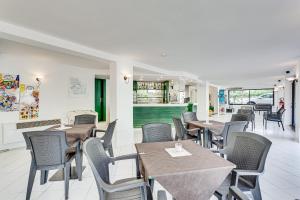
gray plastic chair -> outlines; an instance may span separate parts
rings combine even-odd
[[[159,190],[157,195],[157,199],[160,200],[167,200],[166,192],[161,190]]]
[[[196,112],[186,112],[182,113],[183,122],[186,124],[189,122],[194,121],[199,121],[197,117],[197,116]]]
[[[233,199],[236,200],[250,200],[239,188],[235,186],[231,186],[229,189],[229,198],[227,199],[231,200]]]
[[[30,169],[27,189],[26,200],[30,199],[32,189],[37,169],[41,171],[41,175],[40,184],[46,184],[48,177],[48,171],[56,169],[64,169],[65,193],[65,199],[68,199],[69,182],[71,163],[74,158],[74,153],[67,153],[70,147],[67,144],[65,132],[61,131],[34,131],[30,132],[24,132],[23,135],[25,139],[26,145],[28,150],[30,150],[32,159]]]
[[[79,115],[75,116],[75,118],[74,125],[81,124],[96,124],[96,115],[88,114],[81,114],[83,115]]]
[[[109,124],[107,129],[105,130],[95,129],[94,131],[94,135],[92,136],[96,137],[97,132],[104,132],[105,134],[101,138],[103,145],[104,149],[108,151],[110,156],[113,157],[114,157],[113,149],[112,144],[112,139],[113,135],[117,120],[114,121],[110,123]]]
[[[233,121],[231,122],[226,122],[224,127],[220,136],[216,136],[216,139],[211,141],[213,142],[212,143],[217,146],[218,149],[222,149],[223,147],[227,145],[228,139],[228,135],[229,135],[234,132],[244,132],[248,123],[247,121]]]
[[[248,115],[237,113],[239,114],[232,114],[231,121],[230,119],[231,123],[233,121],[247,121],[247,122],[251,121],[251,119]]]
[[[238,109],[237,114],[240,114],[247,115],[249,120],[251,122],[252,128],[252,132],[255,128],[255,114],[253,110],[251,109]]]
[[[74,125],[87,124],[95,124],[96,126],[96,115],[90,114],[81,114],[83,115],[79,115],[75,116]],[[82,153],[83,155],[82,151],[79,151],[76,155],[75,159],[76,163],[76,165],[80,170],[78,177],[81,182],[82,179],[82,166],[83,160]],[[93,136],[95,129],[94,129],[90,136]]]
[[[246,130],[248,127],[249,123],[251,120],[251,116],[246,114],[236,113],[238,114],[232,114],[231,121],[230,119],[231,123],[233,121],[247,121],[247,123]],[[253,131],[253,126],[252,129]]]
[[[286,109],[282,108],[280,108],[277,112],[267,113],[265,111],[263,118],[263,124],[265,125],[265,129],[267,129],[267,121],[270,121],[277,122],[279,127],[280,127],[280,123],[284,132],[284,129],[285,131],[282,119],[283,115],[283,113],[284,113]]]
[[[152,199],[150,188],[149,188],[147,183],[143,179],[139,179],[140,175],[139,170],[139,163],[137,154],[133,154],[120,156],[114,158],[108,157],[104,149],[100,138],[91,138],[84,142],[83,149],[91,168],[95,178],[99,194],[100,200],[112,200],[121,199],[132,200],[141,199],[143,200]],[[132,159],[136,160],[137,178],[127,179],[120,180],[112,184],[110,181],[109,170],[109,163],[128,159]],[[162,190],[159,193],[160,200],[166,200],[166,196]]]
[[[142,141],[143,143],[160,142],[169,141],[173,141],[171,125],[166,123],[150,123],[142,126],[143,137]]]
[[[259,177],[264,171],[265,162],[270,148],[272,143],[266,138],[260,135],[254,133],[248,132],[233,132],[228,137],[228,144],[220,152],[227,155],[227,159],[236,165],[236,167],[223,183],[221,187],[214,194],[220,199],[225,199],[229,191],[229,186],[234,186],[238,187],[241,191],[251,191],[254,198],[254,200],[262,200],[259,183]]]
[[[183,140],[192,139],[196,141],[196,142],[200,141],[200,130],[199,128],[191,129],[186,129],[183,124],[180,118],[173,117],[173,122],[175,127],[176,133],[175,140]],[[197,135],[192,134],[190,133],[197,132]]]

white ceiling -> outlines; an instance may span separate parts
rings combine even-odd
[[[277,78],[283,75],[290,66],[282,66],[281,63],[298,59],[300,55],[300,1],[294,0],[254,0],[250,1],[232,0],[223,1],[217,0],[155,0],[151,1],[131,0],[112,0],[108,1],[98,0],[83,1],[79,0],[62,0],[40,1],[28,0],[24,1],[16,0],[0,0],[0,20],[32,29],[127,58],[143,63],[171,70],[176,70],[190,72],[197,75],[203,80],[208,80],[216,84],[232,86],[241,86],[248,87],[261,85],[263,87],[272,86]],[[166,58],[160,55],[166,53]]]
[[[45,49],[33,46],[26,45],[16,42],[11,41],[4,39],[0,39],[0,57],[4,54],[12,54],[20,56],[25,56],[32,57],[32,58],[45,60],[59,62],[57,63],[73,66],[92,69],[96,69],[103,70],[103,72],[108,72],[109,68],[109,63],[108,63],[104,61],[88,59],[81,57],[68,54]]]

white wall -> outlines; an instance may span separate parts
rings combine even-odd
[[[99,69],[90,68],[89,62],[81,60],[77,57],[51,52],[36,48],[32,51],[28,52],[25,47],[23,52],[10,51],[6,49],[4,53],[0,47],[0,73],[16,74],[20,75],[20,82],[27,84],[34,84],[36,76],[41,76],[40,97],[40,105],[39,120],[60,118],[65,120],[68,111],[83,109],[94,110],[94,87],[95,74],[107,74],[107,69],[104,70],[100,63],[99,65]],[[15,142],[21,142],[19,135],[15,129],[15,123],[20,121],[19,118],[19,112],[0,112],[0,149],[2,149],[5,145],[8,149],[11,143],[13,147],[14,137],[10,134],[15,134],[17,136]],[[86,82],[87,86],[87,96],[75,98],[69,96],[68,92],[69,78],[71,77],[77,77]],[[7,129],[11,133],[5,133]],[[31,51],[34,47],[30,47]],[[9,127],[8,129],[4,127]]]
[[[80,109],[94,109],[94,81],[97,70],[86,69],[59,63],[52,60],[51,61],[41,58],[28,57],[28,56],[23,57],[19,55],[14,55],[2,54],[0,57],[0,73],[19,74],[20,76],[20,83],[30,84],[34,83],[34,80],[37,75],[42,75],[42,83],[40,89],[40,106],[39,119],[45,119],[60,118],[64,117],[68,111]],[[76,98],[68,96],[68,81],[71,76],[77,77],[87,82],[87,96]],[[17,112],[0,112],[0,118],[1,122],[17,122],[19,117]]]

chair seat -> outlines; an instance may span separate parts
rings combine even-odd
[[[272,121],[281,121],[280,117],[279,117],[276,115],[270,115],[266,116],[265,120]]]
[[[134,188],[136,189],[132,189],[124,191],[117,192],[111,193],[106,193],[106,200],[139,200],[144,199],[143,197],[143,193],[142,188]],[[124,179],[118,180],[117,181],[113,183],[113,185],[123,183],[125,183],[129,181],[138,180],[137,178],[128,178]],[[152,196],[151,193],[150,188],[147,187],[147,200],[152,200]]]

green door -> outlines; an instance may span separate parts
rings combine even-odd
[[[104,79],[95,79],[95,110],[98,114],[98,121],[106,121],[106,80]]]

